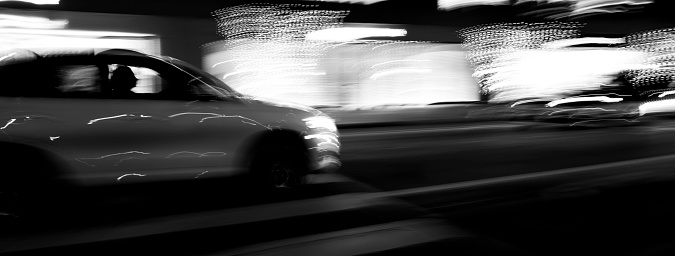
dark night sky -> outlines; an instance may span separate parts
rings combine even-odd
[[[511,7],[505,6],[473,7],[449,11],[438,11],[436,0],[388,0],[370,5],[320,3],[322,8],[337,9],[350,9],[350,15],[346,18],[345,22],[404,24],[429,25],[456,25],[460,26],[505,21],[545,21],[535,17],[523,17],[515,14],[538,9],[545,9],[552,6],[532,3]],[[91,12],[173,16],[211,18],[211,12],[218,9],[239,4],[264,2],[281,3],[294,3],[317,4],[318,2],[295,0],[191,0],[187,1],[143,0],[62,0],[58,6],[38,6],[30,4],[15,2],[6,2],[0,3],[0,7],[6,7]],[[658,0],[648,5],[640,12],[628,14],[606,14],[593,16],[582,20],[601,21],[609,24],[616,20],[626,21],[630,20],[636,23],[648,22],[652,20],[663,22],[675,21],[671,12],[675,6],[675,0]]]

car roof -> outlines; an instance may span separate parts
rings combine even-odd
[[[161,56],[155,56],[132,50],[124,49],[111,49],[89,48],[40,48],[32,49],[19,48],[15,49],[9,49],[0,51],[0,66],[16,63],[37,61],[39,59],[88,58],[99,56],[105,58],[129,57],[141,59],[155,59],[170,63],[168,58]]]
[[[78,62],[83,59],[84,62],[99,63],[103,64],[107,62],[114,63],[119,60],[126,65],[146,67],[151,67],[156,71],[164,74],[176,78],[207,80],[211,81],[212,85],[231,94],[237,94],[237,92],[211,75],[183,61],[166,56],[148,54],[137,51],[125,49],[106,49],[94,48],[84,49],[80,48],[68,49],[56,49],[43,48],[39,49],[22,49],[0,50],[0,70],[6,67],[26,64],[30,65],[52,60],[57,62],[64,61],[68,62],[73,61]],[[173,72],[178,70],[183,72]],[[217,92],[222,94],[222,90]]]

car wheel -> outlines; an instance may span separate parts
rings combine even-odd
[[[15,145],[11,147],[0,147],[0,154],[3,158],[5,164],[3,167],[3,174],[0,178],[0,220],[3,222],[17,223],[26,220],[36,220],[46,216],[51,216],[55,209],[59,207],[61,194],[63,186],[58,185],[54,178],[56,175],[56,164],[52,164],[51,159],[53,159],[39,151],[36,151],[20,146]],[[21,161],[28,156],[33,157],[31,161]]]
[[[277,189],[296,188],[305,184],[305,180],[308,170],[308,159],[307,154],[303,150],[291,147],[266,147],[258,152],[252,162],[250,168],[256,183],[267,188]]]
[[[17,224],[26,220],[34,218],[42,214],[46,213],[46,209],[42,208],[49,202],[41,199],[36,187],[32,192],[28,187],[22,187],[21,182],[15,182],[15,184],[0,183],[0,221],[6,224]]]
[[[22,196],[19,192],[8,189],[2,188],[0,191],[0,218],[5,219],[11,219],[16,218],[23,215],[22,204],[22,199],[21,201]]]

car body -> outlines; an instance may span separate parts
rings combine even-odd
[[[120,49],[34,50],[19,49],[5,52],[0,57],[0,143],[5,169],[0,187],[15,187],[11,184],[35,184],[37,180],[59,181],[58,183],[85,187],[129,183],[204,179],[258,172],[262,182],[275,187],[290,187],[289,176],[302,178],[306,173],[337,170],[340,165],[340,145],[338,132],[332,119],[318,110],[296,104],[267,101],[240,94],[213,76],[177,59]],[[114,87],[114,70],[121,66],[130,67],[138,79],[135,93],[119,94]]]

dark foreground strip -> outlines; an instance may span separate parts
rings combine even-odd
[[[263,255],[267,256],[296,255],[317,255],[328,256],[351,255],[455,255],[459,256],[468,255],[521,255],[517,251],[490,240],[470,236],[440,220],[428,218],[420,218],[381,224],[283,240],[219,252],[212,255]]]
[[[182,254],[205,253],[243,246],[254,243],[259,243],[287,238],[359,227],[416,218],[427,214],[419,209],[390,199],[372,198],[366,194],[344,194],[334,196],[207,212],[166,217],[135,222],[116,226],[92,228],[32,235],[16,236],[1,239],[2,247],[0,253],[34,254],[49,255],[62,253],[96,255],[112,253],[119,254],[132,252],[134,254]]]

